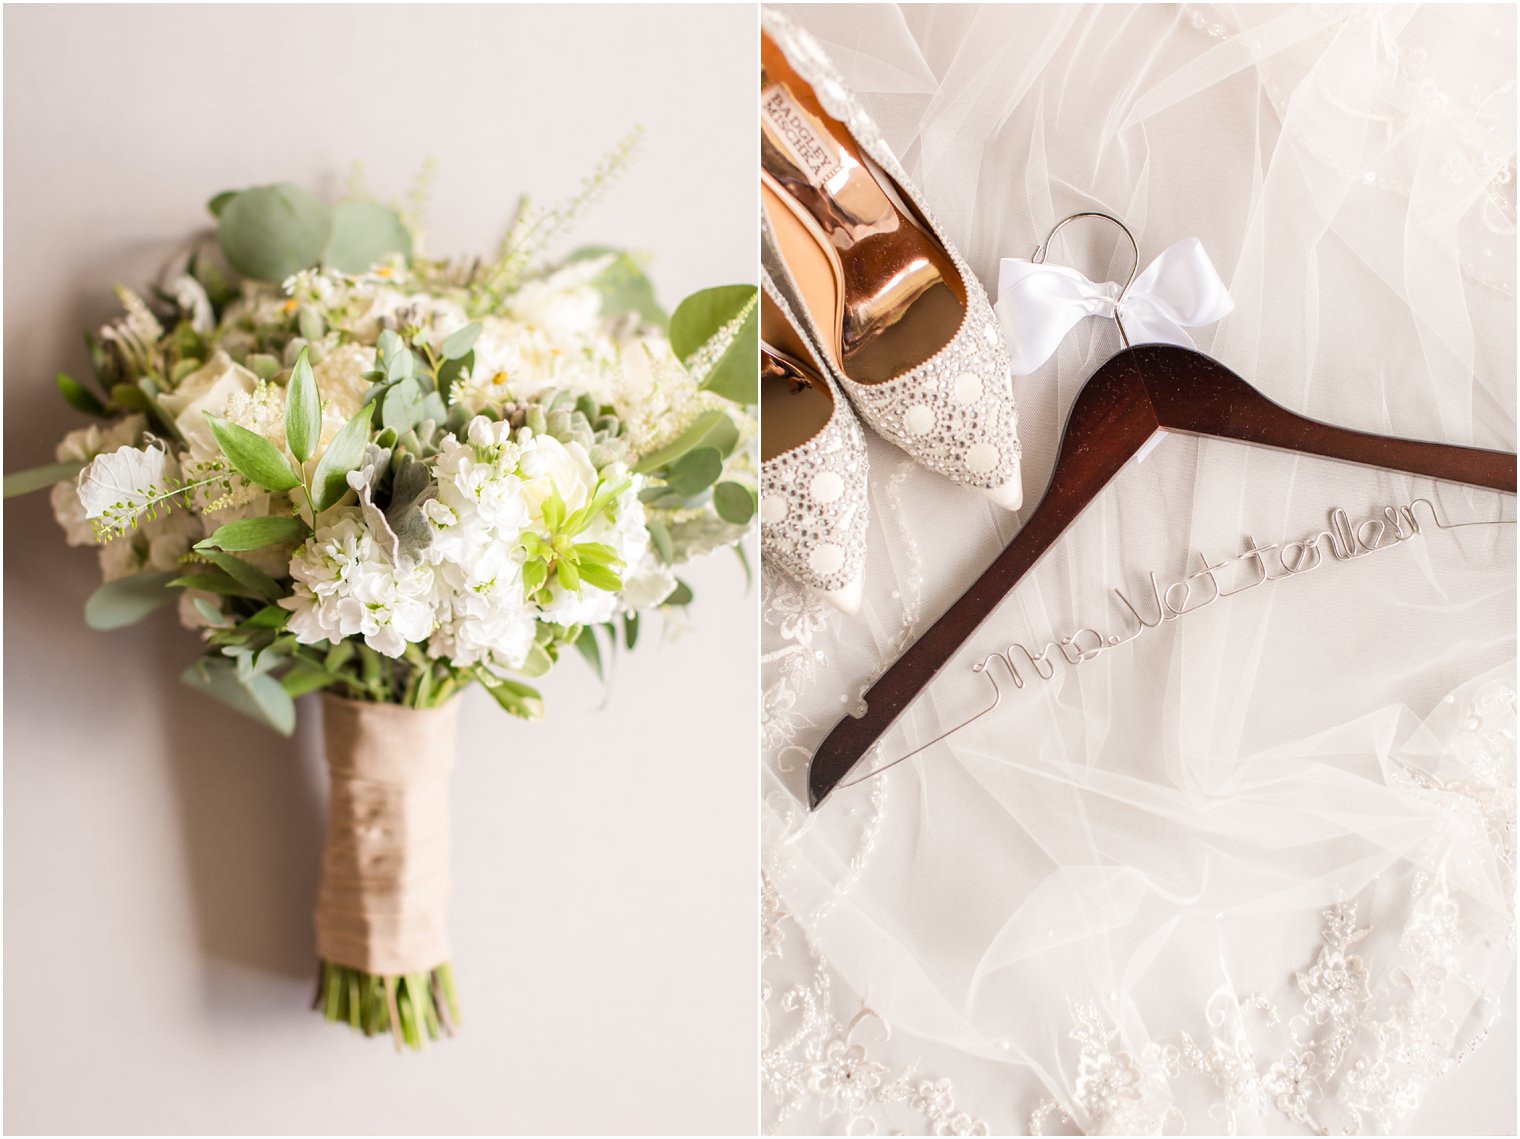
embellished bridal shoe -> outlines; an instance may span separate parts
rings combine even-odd
[[[990,302],[978,281],[927,210],[875,127],[810,35],[777,13],[764,10],[761,65],[761,189],[765,251],[781,290],[797,299],[797,314],[821,360],[867,424],[929,469],[981,491],[1010,511],[1022,505],[1021,458],[1008,356]]]
[[[858,613],[861,603],[867,508],[866,479],[868,463],[863,433],[856,419],[801,334],[791,309],[768,277],[763,274],[761,301],[761,469],[760,519],[764,554],[849,616]]]

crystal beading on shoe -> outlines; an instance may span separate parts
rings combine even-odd
[[[763,554],[803,582],[822,591],[846,613],[858,608],[858,594],[864,566],[867,513],[867,460],[864,435],[828,370],[808,345],[818,371],[832,393],[834,409],[823,429],[804,443],[762,463],[760,512]],[[765,273],[761,285],[785,317],[797,325],[796,313]]]
[[[884,383],[858,384],[826,361],[834,377],[869,426],[928,468],[959,483],[993,492],[1002,504],[1018,507],[1021,457],[1009,359],[993,309],[982,286],[877,130],[873,120],[855,99],[812,36],[783,15],[763,8],[763,26],[800,76],[810,84],[826,112],[845,124],[867,155],[895,180],[950,258],[966,289],[966,313],[953,339],[928,360]],[[772,252],[771,265],[788,295],[798,296],[797,286],[778,254]],[[814,343],[827,343],[806,305],[797,304],[797,314]],[[774,234],[764,225],[767,249],[776,250]]]

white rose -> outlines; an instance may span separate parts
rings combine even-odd
[[[173,419],[193,453],[215,455],[219,452],[204,412],[222,416],[234,395],[253,393],[258,383],[257,377],[220,350],[207,363],[184,378],[174,392],[161,395],[158,402]]]
[[[372,384],[363,374],[374,367],[374,349],[354,342],[331,348],[312,370],[319,392],[329,411],[336,414],[341,422],[346,422],[363,407],[363,398]]]
[[[598,481],[598,473],[584,448],[575,441],[565,445],[552,436],[538,435],[523,444],[519,464],[519,472],[523,480],[521,495],[532,517],[541,521],[543,505],[551,493],[557,492],[569,513],[578,510],[589,501]]]

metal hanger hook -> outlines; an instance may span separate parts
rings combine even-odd
[[[1068,215],[1057,222],[1040,245],[1036,249],[1030,259],[1033,264],[1044,264],[1050,245],[1061,229],[1074,221],[1085,218],[1096,218],[1106,220],[1117,226],[1127,238],[1132,250],[1132,268],[1124,285],[1115,301],[1114,319],[1125,347],[1129,348],[1130,344],[1119,313],[1119,307],[1138,274],[1139,264],[1138,244],[1132,232],[1122,220],[1108,213],[1099,211],[1083,211]]]

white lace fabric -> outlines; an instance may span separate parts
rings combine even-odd
[[[1501,1023],[1514,967],[1514,526],[1437,527],[1515,518],[1513,497],[1216,441],[1172,437],[1120,474],[884,739],[879,761],[904,754],[989,705],[993,688],[972,665],[1006,649],[1026,684],[1016,689],[998,661],[1002,705],[915,758],[805,811],[805,761],[835,721],[1004,545],[1018,524],[873,440],[865,607],[854,621],[825,610],[779,573],[764,574],[766,1128],[779,1131],[1340,1133],[1441,1130],[1419,1105]],[[788,11],[819,37],[986,281],[1002,256],[1026,256],[1058,217],[1086,207],[1117,213],[1137,232],[1143,261],[1182,236],[1199,235],[1233,294],[1237,310],[1199,343],[1273,399],[1309,415],[1366,430],[1514,449],[1513,10],[1504,9],[796,7]],[[1132,633],[1117,587],[1136,605],[1210,561],[1227,589],[1250,585],[1249,546],[1309,541],[1340,507],[1354,526],[1417,503],[1420,531],[1356,559],[1277,552],[1306,570],[1223,597],[1081,663],[1035,664],[1009,647]],[[1030,506],[1047,480],[1065,413],[1084,380],[1118,345],[1113,329],[1090,321],[1018,388]],[[1092,276],[1124,277],[1128,247],[1096,226],[1051,252]]]

